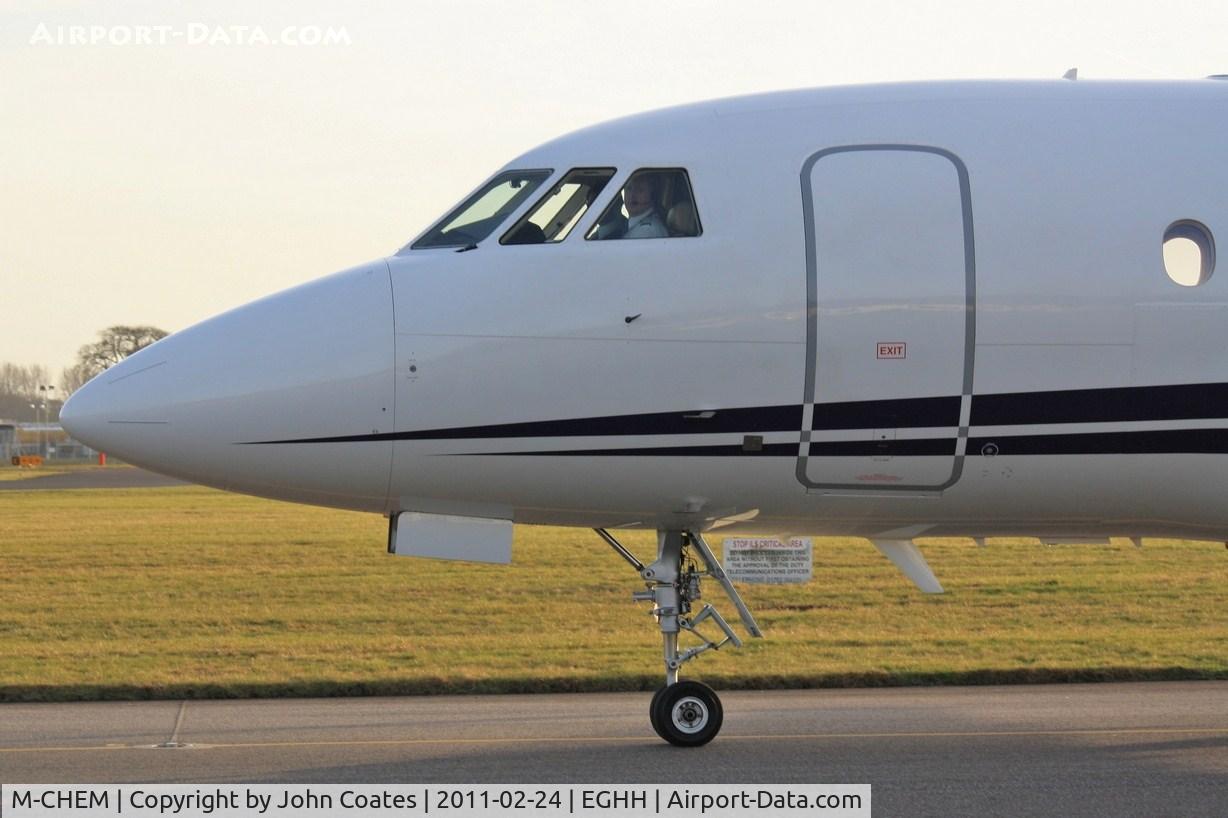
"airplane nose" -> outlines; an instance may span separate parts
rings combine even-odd
[[[59,413],[60,424],[74,439],[98,450],[103,450],[101,434],[106,430],[106,416],[109,411],[102,396],[104,390],[99,384],[99,378],[95,378],[75,391],[62,406]]]
[[[108,369],[74,392],[62,407],[60,413],[60,423],[73,437],[97,450],[112,453],[131,452],[139,457],[141,435],[126,427],[150,427],[167,425],[169,415],[168,394],[165,388],[165,373],[153,372],[168,365],[170,351],[181,344],[164,339]]]
[[[77,440],[127,462],[195,482],[258,495],[381,512],[386,502],[392,444],[375,436],[392,429],[394,387],[391,288],[387,264],[380,260],[264,298],[162,339],[102,373],[74,393],[61,409],[61,423]],[[371,441],[354,444],[335,439],[371,435]]]

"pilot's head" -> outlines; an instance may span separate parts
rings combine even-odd
[[[654,177],[650,174],[639,174],[631,179],[624,188],[623,193],[624,205],[628,215],[632,217],[640,215],[655,206],[654,198],[656,185]]]

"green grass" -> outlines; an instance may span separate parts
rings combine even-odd
[[[0,494],[0,701],[118,698],[652,689],[660,682],[659,635],[645,605],[629,600],[640,584],[628,567],[588,530],[518,526],[512,566],[485,566],[391,557],[384,553],[385,521],[380,517],[285,504],[188,487],[163,489],[27,492]],[[1222,544],[1149,540],[1141,551],[1120,540],[1111,546],[1041,546],[1032,541],[991,540],[987,549],[962,540],[922,541],[923,549],[948,594],[924,597],[864,540],[816,539],[814,582],[799,586],[746,586],[741,590],[768,637],[697,659],[685,673],[722,688],[1228,677],[1228,630],[1221,621],[1228,594],[1228,554]],[[626,536],[631,549],[648,556],[655,538],[647,533]],[[707,598],[734,618],[715,583],[707,584]]]

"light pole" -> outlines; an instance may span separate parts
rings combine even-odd
[[[47,423],[48,419],[47,404],[48,394],[56,389],[54,385],[40,385],[38,386],[40,393],[41,416],[40,425],[40,455],[47,459],[47,440],[46,429],[42,428]]]

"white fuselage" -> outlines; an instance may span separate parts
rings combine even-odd
[[[552,244],[500,245],[498,235],[532,205],[527,201],[474,250],[412,249],[253,303],[166,338],[99,376],[69,400],[62,421],[78,438],[140,465],[239,492],[388,514],[404,511],[595,527],[703,528],[726,523],[762,530],[907,538],[923,535],[1228,536],[1228,513],[1218,497],[1228,466],[1228,273],[1185,288],[1166,276],[1161,245],[1167,227],[1186,219],[1228,236],[1228,166],[1221,153],[1228,126],[1228,81],[1177,83],[995,82],[832,88],[705,103],[623,119],[561,138],[508,163],[515,169],[617,168],[617,172],[568,239]],[[690,177],[703,234],[659,240],[589,241],[584,234],[631,173],[640,168],[684,168]]]

